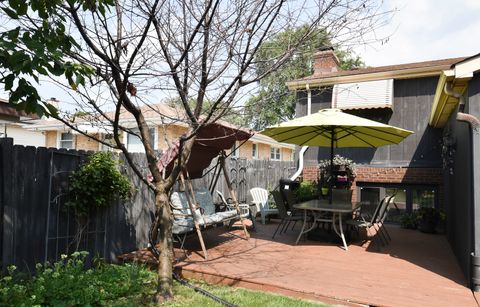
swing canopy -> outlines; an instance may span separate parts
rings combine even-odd
[[[230,149],[235,145],[237,141],[242,142],[247,140],[254,134],[250,131],[245,129],[238,128],[225,122],[215,122],[206,125],[199,129],[196,140],[195,140],[189,160],[186,167],[190,179],[194,179],[201,178],[205,169],[209,167],[212,160],[220,154],[224,150]],[[160,171],[165,171],[165,175],[168,176],[172,169],[175,161],[180,151],[180,142],[178,138],[162,155],[158,162],[157,161]]]

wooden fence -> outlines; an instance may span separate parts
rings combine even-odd
[[[68,254],[75,250],[77,243],[80,250],[87,250],[92,255],[100,256],[108,261],[115,261],[116,255],[146,247],[148,242],[148,233],[154,211],[153,195],[135,174],[122,157],[121,170],[129,179],[135,188],[132,198],[126,202],[118,201],[108,208],[95,212],[89,219],[87,228],[81,241],[76,240],[77,226],[73,214],[66,205],[69,175],[75,170],[88,153],[82,151],[62,150],[13,145],[13,139],[0,139],[0,260],[3,271],[11,263],[24,270],[32,270],[35,263],[48,261],[52,262],[60,258],[61,254]],[[228,159],[230,176],[240,201],[244,202],[249,201],[248,189],[257,186],[272,189],[277,186],[280,178],[286,178],[294,172],[294,162],[260,161],[250,161],[242,159]],[[194,186],[208,187],[208,183],[214,173],[210,172],[202,179],[194,180]],[[133,154],[133,161],[147,172],[144,154]],[[218,182],[217,189],[226,193],[226,186],[222,175]]]

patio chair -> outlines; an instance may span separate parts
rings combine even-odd
[[[351,204],[352,194],[352,190],[348,189],[332,189],[332,198],[335,202],[336,203],[340,203]]]
[[[288,214],[292,216],[301,216],[303,219],[304,211],[304,210],[295,209],[293,206],[297,203],[293,191],[289,189],[283,189],[285,190],[281,190],[281,195],[282,197],[287,210]],[[311,217],[312,213],[307,211],[307,215]],[[321,215],[324,216],[328,214],[326,213]],[[292,230],[294,226],[293,224],[292,228]],[[317,223],[321,223],[320,221]],[[288,224],[290,223],[289,221]]]
[[[255,227],[255,222],[250,210],[249,209],[249,205],[247,204],[239,204],[240,214],[243,217],[247,217],[251,219],[252,223],[253,229],[257,229]],[[218,190],[216,190],[217,195],[219,196],[226,210],[235,210],[233,203],[229,197],[228,201],[224,196],[223,193]]]
[[[383,222],[381,218],[385,219],[386,215],[386,211],[388,211],[388,206],[393,196],[386,196],[376,207],[372,215],[367,212],[360,211],[356,218],[346,221],[346,224],[355,227],[357,230],[361,228],[365,228],[369,237],[372,238],[373,242],[378,244],[380,239],[380,244],[384,245],[383,244],[383,239],[376,237],[378,233],[382,237],[381,231],[374,226],[379,222]],[[377,233],[373,236],[370,231],[372,227]]]
[[[274,233],[272,236],[273,240],[275,236],[282,225],[283,225],[282,229],[280,230],[280,234],[288,229],[289,223],[293,221],[294,223],[293,227],[292,225],[292,229],[293,229],[297,221],[301,221],[304,218],[300,215],[292,215],[291,212],[287,211],[287,209],[285,205],[285,202],[280,192],[280,191],[275,190],[271,193],[278,209],[278,214],[281,219],[281,220]]]
[[[254,203],[258,212],[260,212],[261,216],[262,224],[265,224],[265,220],[267,216],[271,215],[278,214],[278,209],[272,208],[271,209],[268,197],[268,191],[265,189],[257,187],[250,189],[250,193],[252,197],[252,203]]]
[[[391,238],[387,230],[384,226],[384,222],[388,214],[388,211],[391,204],[394,203],[395,195],[392,195],[385,206],[384,205],[383,211],[379,211],[379,213],[376,218],[375,224],[377,227],[377,231],[380,235],[382,240],[384,240],[385,244],[388,244],[391,240]]]

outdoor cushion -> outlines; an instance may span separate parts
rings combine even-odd
[[[175,215],[180,216],[191,215],[191,211],[187,200],[186,194],[183,192],[173,192],[170,198],[174,217]],[[199,208],[195,210],[195,215],[199,222],[203,219]]]
[[[177,235],[186,233],[190,231],[193,231],[194,225],[193,219],[189,218],[182,218],[180,219],[175,219],[172,226],[172,233]]]
[[[204,211],[204,215],[208,215],[216,213],[215,212],[215,208],[214,204],[213,199],[209,191],[205,189],[201,189],[203,190],[199,190],[195,191],[195,194],[196,200],[198,204]]]

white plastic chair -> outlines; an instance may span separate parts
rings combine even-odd
[[[278,209],[270,208],[269,199],[268,201],[269,195],[269,194],[267,190],[262,188],[257,187],[255,188],[250,189],[250,193],[252,197],[252,201],[255,205],[257,209],[257,212],[260,212],[261,216],[262,224],[265,224],[265,220],[268,215],[278,214]]]

